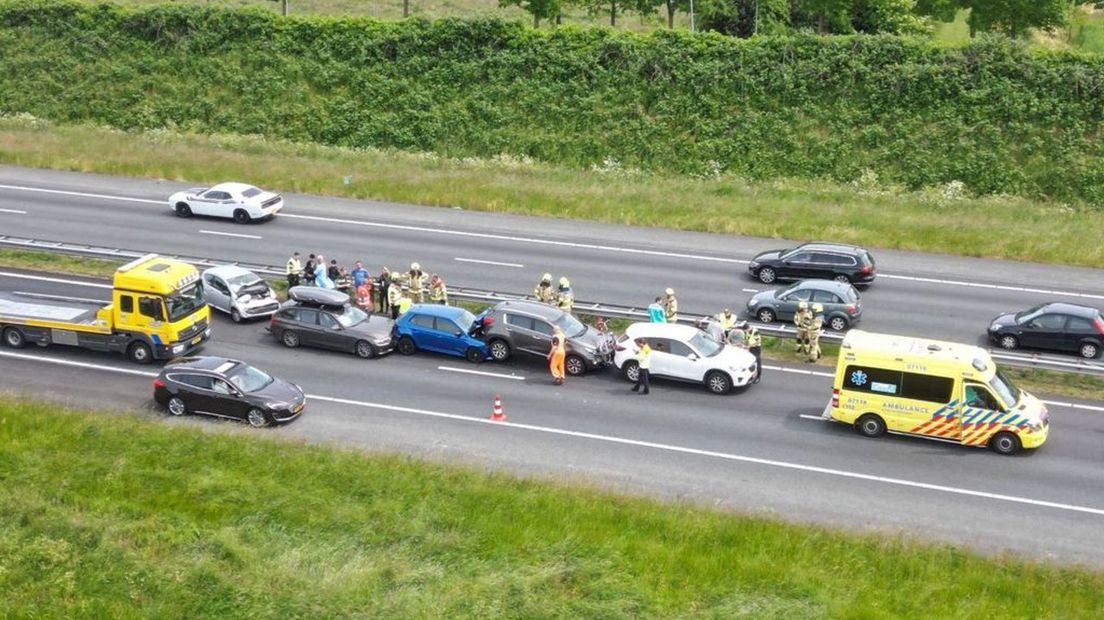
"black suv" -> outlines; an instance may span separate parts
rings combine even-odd
[[[753,258],[747,268],[752,277],[765,284],[771,284],[782,279],[827,279],[854,284],[869,284],[875,280],[875,262],[870,253],[863,248],[842,244],[811,242],[789,249],[764,252]]]
[[[988,331],[989,339],[1001,347],[1009,350],[1024,347],[1076,353],[1085,359],[1097,358],[1104,347],[1104,321],[1098,309],[1066,303],[1050,303],[1038,306],[1022,312],[1003,314],[992,320]]]

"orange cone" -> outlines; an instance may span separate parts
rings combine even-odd
[[[500,395],[496,394],[494,400],[492,415],[490,416],[490,420],[495,421],[505,421],[507,418],[502,406]]]

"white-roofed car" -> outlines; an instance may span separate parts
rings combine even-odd
[[[168,200],[169,207],[180,217],[203,216],[230,218],[236,222],[243,224],[272,217],[283,208],[283,200],[281,196],[244,183],[226,182],[207,188],[193,188],[174,193]]]
[[[210,307],[229,314],[235,324],[248,319],[272,316],[279,308],[279,303],[274,292],[265,281],[253,272],[234,265],[212,267],[204,271],[201,278],[204,299]]]
[[[705,332],[692,326],[672,323],[633,323],[618,341],[613,362],[629,381],[635,381],[639,372],[639,365],[635,358],[638,349],[634,342],[641,337],[647,341],[652,351],[650,362],[650,377],[659,377],[703,384],[709,391],[718,394],[727,394],[735,387],[744,387],[750,383],[756,374],[756,362],[754,356],[746,350],[735,346],[719,343]]]

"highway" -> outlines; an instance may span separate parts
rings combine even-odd
[[[752,292],[766,288],[746,275],[746,262],[759,251],[791,246],[794,242],[427,207],[287,194],[285,212],[272,221],[244,226],[221,220],[175,218],[164,203],[168,195],[187,184],[0,166],[0,234],[139,250],[282,265],[292,250],[321,253],[348,265],[361,258],[374,274],[383,266],[405,269],[414,260],[452,284],[510,292],[529,292],[543,271],[570,277],[578,299],[644,306],[669,286],[676,289],[684,313],[713,314],[726,307],[742,311]],[[1053,300],[1104,306],[1104,271],[1091,269],[873,249],[879,268],[879,280],[863,292],[863,329],[982,343],[989,320],[997,314]]]
[[[1011,551],[1037,557],[1104,567],[1104,403],[1084,403],[1085,409],[1051,405],[1052,429],[1048,443],[1039,451],[1014,457],[919,439],[896,437],[867,440],[848,428],[816,419],[830,395],[830,379],[823,369],[769,367],[762,384],[722,398],[696,387],[658,381],[649,397],[633,395],[624,379],[609,371],[570,380],[566,386],[554,387],[541,361],[472,365],[463,360],[424,354],[365,360],[330,352],[282,348],[264,331],[265,322],[237,325],[216,314],[213,339],[203,352],[245,359],[303,386],[311,401],[304,416],[288,426],[265,430],[200,418],[172,419],[152,406],[150,381],[157,368],[130,365],[119,357],[65,348],[0,350],[0,389],[86,406],[138,409],[142,416],[179,424],[374,450],[398,451],[425,458],[649,495],[860,531],[895,532],[912,539],[964,544],[987,553]],[[50,281],[7,270],[0,278],[0,291],[95,301],[109,297],[105,282],[61,277]],[[494,395],[500,393],[508,416],[506,424],[487,421]]]

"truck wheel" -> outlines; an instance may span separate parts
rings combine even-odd
[[[148,364],[152,359],[152,353],[150,347],[146,344],[142,342],[135,342],[128,347],[127,352],[127,356],[132,362],[140,364]]]
[[[241,224],[248,224],[251,220],[249,214],[243,209],[238,209],[233,212],[233,219],[236,223]]]
[[[873,414],[865,414],[858,419],[855,424],[856,430],[861,434],[867,437],[878,437],[882,435],[886,432],[886,425],[883,419],[877,415]]]
[[[1003,455],[1012,455],[1018,453],[1022,446],[1019,436],[1011,432],[1003,431],[996,434],[989,442],[989,447],[996,452]]]
[[[8,327],[3,332],[3,339],[6,345],[17,350],[26,346],[26,340],[22,331],[15,327]]]

